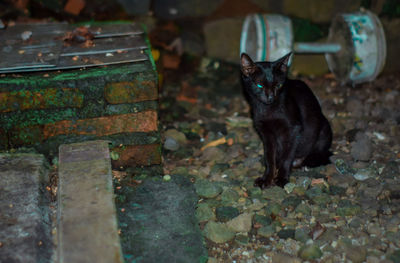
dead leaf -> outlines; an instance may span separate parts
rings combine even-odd
[[[207,144],[201,148],[201,149],[203,152],[206,148],[213,147],[226,143],[226,139],[227,138],[223,137],[222,138],[212,141]]]
[[[311,230],[309,236],[310,234],[310,237],[314,240],[318,239],[326,230],[326,227],[325,227],[318,222],[317,222],[313,229]]]

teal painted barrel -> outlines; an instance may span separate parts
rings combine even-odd
[[[288,17],[277,15],[253,14],[246,17],[243,23],[241,36],[240,49],[240,53],[247,53],[254,61],[274,61],[282,57],[292,51],[293,37],[293,31],[291,22]]]
[[[386,58],[386,43],[384,31],[381,23],[376,15],[369,11],[366,10],[355,13],[347,14],[340,14],[335,17],[330,28],[328,41],[339,43],[346,48],[341,49],[338,53],[326,54],[326,59],[331,72],[343,83],[350,82],[355,84],[374,80],[383,69]]]

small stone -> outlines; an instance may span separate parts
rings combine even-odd
[[[207,263],[218,263],[218,260],[217,259],[213,257],[209,257],[207,261]]]
[[[249,239],[248,235],[240,235],[240,234],[236,236],[235,241],[237,243],[240,245],[247,245],[249,243]]]
[[[254,253],[254,257],[258,258],[259,257],[263,256],[267,251],[267,249],[262,247],[260,248],[258,248]]]
[[[263,197],[270,200],[280,202],[284,199],[285,199],[287,195],[285,191],[280,187],[276,186],[269,188],[263,190]]]
[[[187,144],[187,139],[184,133],[181,132],[175,129],[170,129],[166,131],[165,131],[164,135],[166,139],[170,138],[176,141],[179,145],[183,145]]]
[[[346,189],[342,187],[334,185],[331,185],[330,188],[330,194],[333,195],[344,195],[346,191]]]
[[[274,227],[275,226],[269,225],[258,229],[257,234],[263,237],[267,237],[266,238],[273,236],[275,234],[276,228]]]
[[[385,178],[389,178],[391,179],[395,178],[399,173],[400,175],[400,171],[398,163],[395,161],[389,161],[385,166],[381,174],[382,177]]]
[[[310,178],[305,176],[301,176],[296,179],[296,183],[298,186],[302,186],[304,189],[308,189],[308,187],[309,187],[311,183],[311,179]]]
[[[363,169],[359,169],[353,176],[356,180],[361,181],[363,181],[369,178],[371,178],[375,176],[376,174],[374,169],[369,168],[365,168]]]
[[[307,260],[311,260],[320,258],[322,255],[323,254],[318,245],[314,244],[310,244],[312,245],[305,245],[299,249],[299,255],[302,259]]]
[[[228,228],[225,224],[221,223],[217,223],[213,221],[209,221],[206,225],[204,229],[204,233],[207,238],[212,241],[216,243],[224,243],[234,238],[235,237],[235,233]]]
[[[272,219],[271,218],[267,216],[259,215],[256,214],[254,217],[254,224],[257,224],[262,226],[266,226],[271,224],[272,223]]]
[[[224,190],[221,195],[221,200],[223,205],[230,205],[235,204],[238,200],[240,196],[239,195],[236,190],[231,189],[227,188],[229,189]]]
[[[292,193],[299,196],[304,196],[306,191],[306,189],[302,186],[296,186],[293,190],[293,192]]]
[[[302,203],[298,205],[295,210],[296,213],[300,213],[304,215],[310,215],[311,213],[311,207],[307,204]]]
[[[248,213],[244,213],[234,218],[226,223],[227,227],[231,230],[237,232],[245,233],[250,231],[252,226],[252,220],[253,214]]]
[[[218,207],[216,210],[216,214],[217,220],[222,222],[226,222],[238,216],[239,215],[239,211],[237,208],[231,207]]]
[[[272,262],[277,263],[301,263],[301,259],[298,258],[293,256],[288,255],[281,253],[275,253],[272,257]]]
[[[312,200],[316,197],[322,195],[322,193],[323,193],[321,188],[317,186],[313,186],[313,187],[306,191],[306,196],[311,200]]]
[[[290,217],[290,215],[286,217],[283,217],[281,220],[281,224],[288,227],[295,228],[297,225],[299,221],[298,219]]]
[[[252,199],[253,203],[248,207],[248,210],[252,212],[261,210],[261,209],[265,207],[266,204],[257,199]]]
[[[284,229],[280,230],[277,234],[279,238],[284,239],[292,238],[292,240],[295,236],[295,230],[293,229]]]
[[[387,259],[391,260],[396,263],[400,262],[400,250],[397,250],[387,256]]]
[[[204,203],[199,203],[195,212],[195,215],[198,221],[201,222],[212,220],[213,220],[216,218],[214,213],[212,209],[210,208],[208,204]]]
[[[326,193],[322,193],[319,195],[315,196],[312,200],[312,202],[322,207],[326,207],[329,202],[331,201],[331,197],[327,194]]]
[[[376,223],[372,223],[368,224],[367,228],[367,232],[370,234],[372,234],[378,236],[378,237],[382,235],[382,230],[380,226]]]
[[[303,228],[298,228],[295,230],[294,239],[301,242],[306,243],[306,241],[310,239],[309,233],[310,231],[311,230],[307,227],[301,227]]]
[[[346,259],[352,260],[351,261],[351,262],[356,263],[361,263],[365,261],[367,254],[367,250],[365,247],[357,246],[349,246],[351,247],[347,247],[345,251],[346,255]]]
[[[358,229],[356,228],[362,227],[360,226],[364,223],[363,222],[359,217],[353,217],[350,223],[349,224],[350,227],[354,228]]]
[[[169,175],[164,175],[163,178],[164,181],[170,181],[171,180],[171,176]]]
[[[269,215],[278,215],[280,212],[282,208],[282,206],[278,203],[273,202],[273,203],[268,204],[266,207],[266,214]]]
[[[217,196],[222,192],[222,188],[218,185],[217,184],[204,179],[198,179],[194,184],[196,191],[196,192],[200,197],[209,198],[213,198]]]
[[[344,175],[348,174],[352,174],[356,171],[350,167],[349,167],[343,159],[337,159],[335,162],[335,166],[337,170],[339,173]]]
[[[296,184],[292,183],[288,183],[284,186],[284,190],[289,194],[291,193],[296,186]]]
[[[339,201],[338,206],[336,210],[336,213],[340,216],[351,216],[358,215],[362,210],[360,206],[352,203],[351,201],[346,199],[343,199]]]
[[[372,155],[372,145],[370,140],[367,135],[359,131],[356,135],[355,142],[352,143],[351,154],[351,155],[355,160],[364,161],[369,161]]]
[[[177,151],[179,148],[180,147],[178,142],[172,138],[166,138],[165,142],[164,143],[164,149],[172,151]]]
[[[294,209],[301,203],[301,199],[297,198],[299,197],[294,196],[290,196],[286,198],[282,201],[282,206],[287,208]]]
[[[225,153],[219,148],[217,147],[208,147],[203,151],[201,157],[199,158],[203,161],[211,161],[215,163],[217,163],[223,161]]]
[[[255,188],[251,188],[249,191],[251,199],[252,198],[258,198],[262,197],[262,190],[258,187],[253,187]]]

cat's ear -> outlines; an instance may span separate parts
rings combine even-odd
[[[281,58],[277,61],[275,63],[275,68],[282,72],[286,74],[288,71],[289,66],[288,64],[292,54],[292,51]]]
[[[257,67],[255,63],[252,60],[246,53],[242,53],[241,56],[241,72],[247,77],[248,77],[256,71]]]

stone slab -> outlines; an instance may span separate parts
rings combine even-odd
[[[68,262],[97,262],[102,263],[123,262],[117,226],[117,222],[112,182],[111,165],[107,141],[87,141],[89,142],[61,145],[59,151],[59,171],[58,194],[58,247],[57,255],[59,263]]]
[[[176,262],[206,263],[208,258],[207,251],[204,246],[202,237],[195,214],[195,209],[198,199],[193,186],[189,179],[182,176],[173,175],[171,181],[164,181],[159,177],[151,177],[144,180],[140,185],[133,187],[129,177],[122,181],[116,192],[118,215],[121,232],[121,240],[125,262],[155,263],[164,262]]]
[[[51,262],[53,245],[51,235],[51,223],[49,209],[49,203],[46,197],[46,186],[48,183],[46,161],[42,155],[36,154],[0,154],[0,258],[0,262],[16,263]]]

